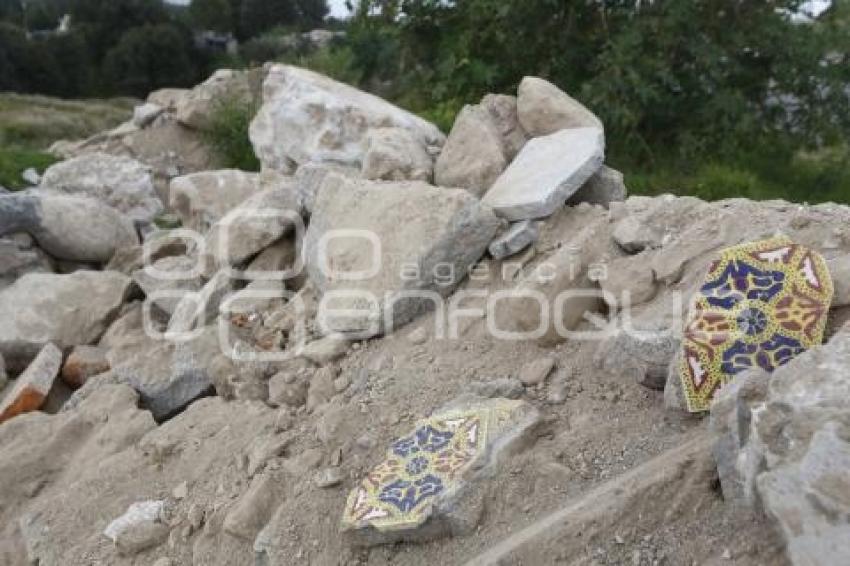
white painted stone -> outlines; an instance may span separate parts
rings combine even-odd
[[[497,215],[512,221],[547,217],[564,204],[602,165],[604,158],[604,133],[597,128],[576,128],[558,132],[554,134],[529,141],[514,161],[484,196],[483,202],[493,208]]]

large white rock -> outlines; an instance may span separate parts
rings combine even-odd
[[[0,311],[3,321],[0,325],[0,349],[7,361],[20,367],[19,363],[32,358],[39,349],[49,342],[54,342],[60,348],[93,343],[102,335],[108,325],[117,314],[130,289],[131,279],[117,272],[78,271],[67,275],[36,273],[26,274],[0,293]]]
[[[436,163],[435,172],[436,183],[440,186],[449,187],[464,188],[479,196],[483,195],[493,184],[506,167],[508,162],[505,155],[502,136],[492,119],[488,111],[480,106],[468,106],[464,107],[456,119],[451,132]]]
[[[400,127],[408,130],[426,146],[441,145],[445,138],[436,126],[377,97],[308,70],[286,65],[272,65],[263,85],[263,104],[251,125],[250,137],[257,155],[264,167],[290,173],[294,166],[310,162],[331,162],[361,166],[364,158],[366,149],[364,142],[369,129],[381,127]]]
[[[94,198],[103,202],[125,214],[133,220],[142,223],[150,223],[163,209],[163,205],[156,192],[150,168],[131,158],[114,156],[101,153],[93,153],[74,158],[52,165],[45,172],[38,192],[47,191]]]
[[[530,136],[535,137],[548,135],[563,129],[587,127],[593,127],[603,130],[603,124],[596,116],[580,103],[551,83],[538,77],[524,77],[518,89],[518,99],[517,103],[519,120],[523,127]]]
[[[254,98],[254,91],[259,89],[259,82],[261,75],[261,69],[239,71],[228,69],[218,69],[209,78],[177,99],[175,106],[175,114],[178,121],[183,125],[193,129],[204,130],[210,126],[218,104],[233,102],[240,104],[251,104]]]
[[[416,180],[428,182],[432,180],[434,164],[432,157],[428,154],[427,149],[410,131],[402,128],[376,128],[369,132],[366,139],[367,148],[361,174],[364,179],[397,181]]]
[[[182,219],[184,227],[203,233],[231,210],[256,193],[263,187],[260,174],[231,169],[201,172],[174,178],[170,184],[170,205]]]
[[[528,142],[514,161],[483,197],[483,201],[494,209],[497,215],[512,221],[547,217],[564,204],[602,165],[604,158],[604,134],[600,128],[574,128],[560,131],[554,134],[534,139]]]
[[[430,292],[445,296],[466,276],[468,268],[483,255],[500,223],[491,211],[467,191],[456,189],[441,189],[420,182],[388,183],[343,180],[333,184],[326,183],[317,199],[305,243],[308,273],[327,300],[329,292],[335,296],[326,303],[334,312],[326,312],[324,332],[360,335],[374,335],[406,323],[434,303],[423,297],[402,297],[406,291]],[[395,303],[389,322],[385,321],[386,305]],[[344,317],[345,309],[353,311]]]

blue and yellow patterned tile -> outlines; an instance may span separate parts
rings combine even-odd
[[[826,263],[820,254],[795,243],[784,236],[732,247],[721,252],[718,259],[711,264],[704,282],[693,302],[685,327],[678,371],[689,412],[707,411],[717,390],[739,373],[751,368],[760,368],[769,372],[786,363],[802,352],[822,342],[828,312],[833,294],[833,285]]]
[[[465,481],[469,480],[480,468],[492,462],[507,438],[526,429],[537,420],[536,411],[525,402],[500,399],[461,404],[419,421],[411,433],[393,442],[383,460],[349,494],[342,520],[343,530],[373,529],[383,533],[414,530],[424,524],[432,515],[435,509],[457,494]]]

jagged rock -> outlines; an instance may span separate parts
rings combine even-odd
[[[583,202],[601,205],[608,207],[610,203],[623,201],[628,197],[628,192],[624,182],[623,174],[618,171],[607,166],[603,165],[573,196],[568,199],[567,204],[572,205]]]
[[[170,530],[165,521],[165,503],[161,501],[143,501],[132,504],[123,515],[117,518],[108,525],[103,534],[114,543],[119,553],[124,556],[132,556],[150,548],[163,544]]]
[[[503,149],[503,139],[488,111],[481,107],[468,105],[463,108],[456,119],[452,129],[435,165],[435,178],[437,186],[465,188],[477,196],[483,195],[493,184],[506,167],[508,162]]]
[[[181,256],[189,254],[194,249],[192,241],[175,234],[168,230],[159,230],[146,235],[144,245],[130,246],[117,250],[104,269],[120,272],[130,276],[135,271],[143,268],[146,261],[151,264],[166,257]]]
[[[850,306],[850,255],[843,255],[843,256],[832,258],[827,261],[828,268],[833,280],[834,286],[834,295],[832,303],[832,308],[837,308],[846,306]]]
[[[81,388],[90,377],[104,373],[110,369],[109,363],[106,357],[107,349],[102,347],[94,346],[83,345],[75,347],[68,356],[62,368],[61,375],[63,381],[72,388]]]
[[[306,344],[296,353],[301,357],[305,358],[318,365],[326,365],[344,356],[350,347],[352,343],[343,336],[335,335],[330,335]]]
[[[626,377],[650,389],[664,390],[668,375],[668,369],[682,342],[669,330],[659,330],[627,328],[617,330],[615,334],[601,343],[594,358],[598,366],[609,373]]]
[[[57,259],[82,262],[105,263],[122,247],[138,244],[138,237],[132,223],[129,219],[112,208],[93,199],[80,197],[60,196],[9,195],[0,197],[0,236],[21,232],[31,234],[41,248]]]
[[[521,450],[528,441],[527,436],[539,420],[539,413],[531,406],[521,401],[472,399],[458,401],[418,423],[413,433],[394,442],[387,453],[387,460],[374,469],[378,482],[366,480],[352,490],[347,500],[342,519],[343,532],[356,544],[367,546],[404,541],[423,541],[443,536],[467,533],[474,529],[480,519],[480,510],[474,497],[476,480],[485,475],[497,473],[498,466],[506,457]],[[450,470],[433,465],[436,459],[421,457],[423,449],[432,453],[463,454],[460,458],[452,457]],[[405,470],[400,473],[385,473],[400,466]]]
[[[510,399],[518,399],[524,394],[524,388],[522,382],[514,378],[498,378],[492,380],[473,382],[469,385],[470,392],[482,398],[495,399],[499,398]]]
[[[614,228],[613,237],[614,241],[626,252],[635,254],[651,248],[657,248],[661,246],[662,238],[658,230],[641,221],[640,219],[633,216],[628,216],[617,223]]]
[[[131,286],[131,280],[126,276],[113,272],[78,271],[67,275],[34,273],[25,275],[0,293],[0,310],[3,314],[3,323],[0,327],[0,349],[10,367],[21,368],[32,359],[36,352],[50,341],[62,349],[96,342],[116,315],[127,296]]]
[[[195,293],[201,290],[203,286],[197,259],[186,256],[172,256],[163,258],[144,268],[133,272],[132,276],[133,280],[146,295],[147,299],[167,314],[172,315],[185,296],[190,293]]]
[[[320,189],[324,184],[329,175],[333,175],[345,178],[360,178],[360,170],[352,166],[347,166],[330,163],[308,163],[299,167],[295,175],[296,188],[305,210],[306,214],[312,214],[316,199]]]
[[[564,204],[601,166],[604,158],[604,136],[601,130],[593,128],[576,128],[533,139],[527,143],[513,162],[483,197],[483,202],[493,208],[497,215],[512,221],[547,217]]]
[[[519,121],[527,133],[532,137],[546,136],[563,129],[569,129],[590,127],[602,130],[604,126],[595,115],[577,101],[551,83],[543,79],[535,77],[525,77],[519,85],[517,103]]]
[[[269,382],[269,402],[274,406],[288,406],[296,408],[306,404],[308,389],[308,381],[305,379],[291,372],[280,372],[272,376]]]
[[[280,64],[271,66],[263,86],[263,104],[250,126],[250,138],[263,167],[288,173],[297,165],[313,162],[333,162],[361,167],[366,151],[364,140],[369,130],[378,127],[397,127],[407,129],[425,146],[442,145],[445,137],[434,125],[379,98],[305,69]]]
[[[248,173],[237,170],[228,169],[224,170],[199,172],[172,179],[170,185],[170,207],[180,215],[184,227],[194,230],[203,235],[212,225],[223,217],[231,210],[265,187],[260,175],[255,173]]]
[[[157,104],[150,102],[146,102],[146,103],[136,106],[133,112],[133,124],[139,128],[144,128],[151,124],[155,119],[165,111],[165,108]]]
[[[519,374],[519,380],[526,386],[536,386],[544,382],[555,367],[555,360],[551,357],[544,357],[527,364],[522,368]]]
[[[251,104],[258,94],[262,71],[258,69],[239,71],[228,69],[218,69],[205,81],[179,97],[175,102],[175,114],[178,121],[183,125],[193,129],[202,130],[209,128],[214,113],[218,104],[233,102],[240,104]]]
[[[489,112],[492,121],[501,135],[504,154],[508,162],[512,161],[521,150],[529,138],[518,119],[517,100],[514,96],[495,94],[488,94],[483,97],[480,105]]]
[[[759,507],[776,526],[786,545],[786,552],[792,565],[825,565],[841,564],[850,560],[850,504],[846,496],[850,482],[850,430],[846,418],[850,405],[850,387],[842,369],[850,362],[850,332],[846,326],[827,344],[804,353],[770,374],[754,370],[742,375],[720,391],[712,407],[711,423],[716,439],[714,454],[717,461],[724,496],[733,501]]]
[[[375,128],[368,132],[365,143],[367,147],[363,162],[361,174],[363,179],[396,181],[415,180],[428,182],[432,181],[434,165],[433,161],[422,141],[418,139],[408,130],[401,128]]]
[[[222,529],[230,535],[251,542],[269,521],[277,507],[281,496],[280,482],[269,474],[259,474],[253,478],[248,489],[226,514]]]
[[[176,305],[169,321],[166,333],[166,338],[176,338],[192,331],[196,328],[203,327],[215,320],[219,313],[219,307],[221,303],[231,292],[233,288],[233,280],[226,271],[222,270],[216,273],[198,292],[186,294]]]
[[[0,424],[18,415],[37,410],[42,407],[48,395],[59,372],[62,361],[62,352],[54,345],[48,342],[24,372],[17,379],[14,385],[0,401]]]
[[[615,298],[618,304],[635,306],[648,302],[656,295],[657,287],[650,260],[645,254],[628,256],[615,259],[606,264],[605,275],[598,280],[601,288]]]
[[[498,226],[498,221],[490,210],[466,191],[434,188],[423,183],[380,183],[361,181],[347,181],[337,185],[324,187],[319,195],[305,241],[308,274],[321,293],[332,296],[319,314],[319,324],[324,334],[337,332],[362,337],[379,334],[406,323],[434,303],[434,294],[446,296],[466,274],[467,269],[482,256]],[[320,243],[330,230],[358,230],[375,241],[364,241],[364,236],[359,234],[330,238],[321,257]],[[364,272],[367,277],[354,281],[344,279],[352,272]],[[343,314],[340,309],[354,311]]]
[[[35,246],[32,238],[27,233],[19,233],[0,238],[0,289],[4,288],[26,273],[50,273],[53,269],[48,256]]]
[[[133,159],[109,155],[102,153],[92,153],[51,165],[45,172],[38,192],[56,193],[93,198],[114,208],[136,222],[149,225],[163,209],[162,202],[159,198],[153,184],[150,168]]]
[[[222,266],[238,265],[255,255],[295,228],[296,223],[300,222],[302,208],[292,183],[284,181],[279,185],[254,194],[229,212],[211,227],[206,238],[206,252],[212,254],[217,265]]]
[[[494,259],[502,259],[518,253],[524,250],[530,246],[537,240],[539,233],[536,222],[529,220],[524,220],[510,225],[507,230],[498,235],[489,245],[488,250]]]
[[[161,340],[154,340],[144,335],[112,347],[107,355],[114,381],[132,386],[140,395],[142,406],[151,411],[156,420],[161,421],[172,416],[197,399],[210,393],[213,387],[210,366],[221,352],[217,332],[217,326],[209,326],[190,340],[177,343]]]

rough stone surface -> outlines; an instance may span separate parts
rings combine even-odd
[[[224,217],[211,227],[206,239],[206,248],[208,253],[213,255],[217,265],[238,265],[255,255],[273,243],[295,227],[295,223],[300,219],[302,209],[293,184],[285,181],[279,186],[262,191],[252,196],[228,213]]]
[[[473,382],[469,385],[470,392],[483,398],[492,399],[504,398],[505,399],[519,399],[523,394],[525,390],[521,381],[515,378],[498,378],[490,380]]]
[[[144,128],[151,124],[155,119],[165,111],[165,108],[157,104],[150,102],[146,102],[146,103],[136,106],[133,112],[133,124],[140,128]]]
[[[175,114],[178,121],[183,125],[196,130],[203,130],[209,127],[217,104],[229,101],[233,101],[250,104],[256,97],[261,77],[259,70],[238,71],[229,69],[219,69],[205,81],[189,91],[182,94],[175,102]]]
[[[643,255],[634,255],[615,259],[606,264],[605,272],[601,274],[598,281],[602,289],[613,296],[620,304],[639,305],[647,302],[654,298],[658,290],[653,270],[647,257]]]
[[[170,206],[180,215],[184,227],[194,230],[204,235],[209,227],[223,217],[231,210],[262,189],[259,174],[228,169],[215,171],[206,171],[175,178],[170,182]]]
[[[0,236],[27,231],[37,242],[39,247],[57,259],[82,262],[106,263],[120,247],[138,244],[138,237],[132,223],[127,217],[108,206],[90,198],[59,196],[10,195],[0,197]]]
[[[835,308],[850,306],[850,255],[845,255],[827,260],[827,265],[833,280],[834,288],[834,294],[832,303],[832,307]]]
[[[387,452],[387,460],[372,471],[372,481],[365,480],[351,491],[342,517],[342,529],[354,543],[367,546],[404,541],[422,541],[452,534],[461,534],[474,529],[480,519],[480,509],[473,509],[477,500],[469,495],[475,492],[475,481],[484,475],[496,473],[499,465],[506,457],[521,450],[529,433],[539,421],[539,414],[533,407],[521,401],[469,399],[457,402],[418,423],[414,433],[395,442]],[[439,468],[432,462],[420,456],[421,445],[432,441],[430,436],[420,434],[424,430],[442,431],[447,440],[442,448],[446,452],[462,453],[463,457],[451,458],[451,471]],[[423,486],[412,505],[404,501],[406,490],[394,488],[392,481],[420,482]],[[401,460],[402,470],[395,472],[391,461]],[[422,482],[431,482],[426,488]]]
[[[218,272],[196,293],[187,294],[175,307],[169,322],[166,333],[166,337],[178,336],[191,331],[199,327],[203,327],[215,320],[219,313],[219,307],[221,303],[233,289],[233,279],[223,270]]]
[[[396,181],[413,180],[428,182],[432,181],[434,165],[432,157],[428,154],[427,149],[409,130],[401,128],[377,128],[369,131],[365,142],[367,147],[363,162],[361,174],[363,179]]]
[[[502,259],[516,254],[524,250],[533,244],[537,240],[539,233],[536,222],[529,220],[512,223],[507,229],[496,237],[489,245],[488,250],[494,259]]]
[[[648,388],[658,390],[664,390],[668,375],[668,369],[682,342],[670,330],[651,330],[630,328],[617,331],[615,335],[602,342],[596,352],[596,361],[600,368],[608,372],[631,379]]]
[[[261,474],[253,478],[249,488],[227,513],[223,525],[223,530],[233,536],[251,542],[268,522],[271,518],[279,502],[279,488],[276,481],[271,475]]]
[[[437,160],[435,168],[436,185],[447,187],[465,188],[477,196],[483,195],[493,184],[506,167],[508,162],[505,155],[502,136],[491,118],[490,113],[480,106],[467,106],[463,108],[456,119],[446,142]]]
[[[602,130],[603,126],[600,120],[591,112],[577,101],[551,83],[543,79],[535,77],[524,77],[518,89],[518,97],[517,101],[519,121],[527,133],[532,137],[546,136],[563,129],[567,129],[591,127]]]
[[[18,415],[40,409],[51,389],[60,369],[62,361],[62,353],[55,345],[48,343],[41,351],[25,371],[17,379],[13,387],[0,400],[0,424]]]
[[[165,503],[161,501],[143,501],[132,504],[123,515],[117,518],[108,525],[103,534],[114,543],[120,554],[127,556],[132,556],[164,542],[168,535],[170,529],[165,522]]]
[[[323,333],[336,332],[363,336],[374,335],[406,323],[434,303],[433,296],[404,296],[410,290],[446,296],[466,274],[466,270],[483,255],[498,226],[498,222],[492,212],[466,191],[440,189],[421,183],[381,183],[348,181],[336,186],[325,186],[319,196],[305,241],[308,274],[321,293],[335,293],[333,300],[329,299],[320,321]],[[377,238],[380,249],[360,235],[330,238],[321,258],[319,245],[328,230],[360,230]],[[355,281],[344,279],[359,271],[368,276]],[[354,316],[339,315],[339,309],[354,309]],[[388,316],[385,306],[394,306]],[[412,265],[419,273],[409,273]]]
[[[77,345],[90,344],[97,340],[116,316],[130,289],[131,281],[128,277],[114,272],[78,271],[68,275],[48,274],[28,274],[17,280],[15,284],[0,292],[0,312],[4,313],[4,321],[0,328],[0,350],[5,355],[7,363],[20,367],[20,362],[27,363],[39,349],[51,341],[62,349]]]
[[[305,210],[306,214],[312,214],[317,195],[329,176],[334,176],[344,178],[360,178],[360,169],[351,166],[347,166],[330,163],[308,163],[299,167],[295,175],[296,188]]]
[[[63,381],[72,388],[78,388],[84,385],[87,380],[91,377],[105,372],[110,369],[109,363],[106,357],[107,350],[105,348],[94,346],[83,345],[74,347],[62,367],[61,376]]]
[[[256,153],[264,167],[288,173],[297,165],[313,162],[331,162],[361,166],[366,152],[364,141],[369,130],[378,127],[397,127],[407,129],[425,146],[442,145],[445,137],[435,126],[376,97],[308,70],[286,65],[272,65],[263,86],[263,104],[251,125],[250,136]]]
[[[519,375],[519,379],[525,386],[533,386],[538,385],[544,382],[555,367],[555,360],[550,357],[544,357],[525,365],[521,370]]]
[[[829,565],[846,563],[850,558],[850,501],[846,498],[850,490],[850,423],[846,420],[850,410],[850,388],[844,372],[850,360],[850,330],[845,327],[828,344],[806,352],[768,375],[762,372],[749,372],[741,381],[721,390],[712,408],[711,422],[716,438],[714,454],[718,464],[724,495],[731,500],[760,507],[777,528],[786,544],[788,557],[793,565]]]
[[[623,174],[618,171],[607,166],[603,165],[573,196],[568,199],[567,204],[572,205],[584,202],[608,207],[610,203],[624,201],[628,195]]]
[[[343,357],[350,347],[351,343],[344,336],[332,335],[307,343],[298,353],[298,355],[318,365],[326,365],[331,362]]]
[[[0,289],[4,288],[26,273],[38,272],[43,273],[53,272],[53,268],[47,255],[34,245],[33,239],[27,233],[19,233],[0,238]]]
[[[498,215],[511,221],[547,217],[564,204],[601,166],[604,158],[604,137],[602,130],[594,128],[577,128],[559,132],[529,141],[517,157],[484,196],[483,202],[491,206]]]
[[[491,119],[502,137],[504,154],[508,162],[514,159],[528,140],[528,136],[519,121],[517,110],[517,100],[514,96],[495,94],[488,94],[483,97],[480,105],[489,112]]]
[[[154,305],[169,315],[172,315],[187,293],[194,293],[200,291],[203,286],[199,272],[198,259],[185,256],[169,256],[156,261],[149,266],[132,273],[133,280],[146,295],[148,301],[152,301]]]
[[[149,224],[163,209],[163,205],[154,187],[150,169],[134,159],[109,155],[101,153],[92,153],[55,164],[45,171],[39,190],[57,193],[94,198],[112,207],[138,223]]]

